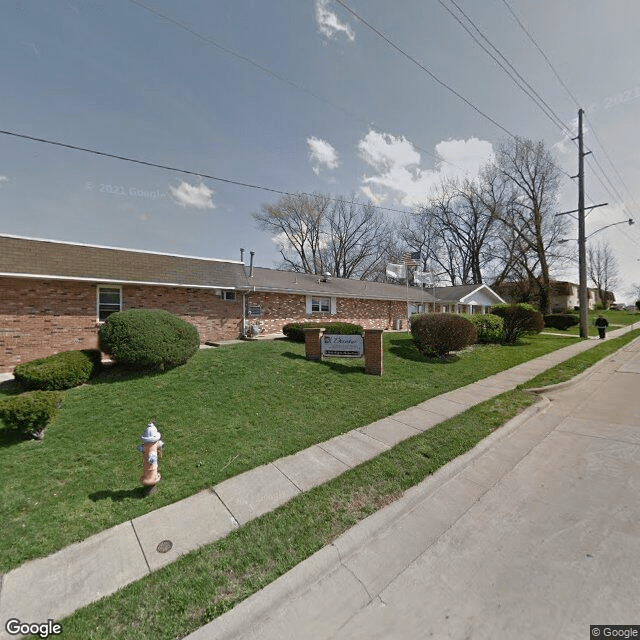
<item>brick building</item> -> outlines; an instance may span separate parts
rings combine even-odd
[[[96,348],[99,325],[114,311],[135,308],[162,308],[194,324],[198,328],[202,344],[237,338],[256,328],[265,333],[278,333],[287,322],[330,319],[357,323],[366,328],[394,329],[406,327],[408,313],[427,309],[484,312],[501,299],[484,285],[466,288],[423,289],[398,285],[328,277],[255,267],[239,261],[210,259],[4,235],[0,235],[0,372],[11,371],[18,363],[70,349]]]

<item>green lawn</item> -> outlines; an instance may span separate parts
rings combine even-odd
[[[310,556],[368,515],[400,497],[405,490],[421,481],[447,462],[471,449],[475,444],[536,400],[524,391],[511,391],[479,405],[399,444],[391,449],[332,480],[294,498],[275,510],[247,523],[224,538],[180,557],[176,561],[107,597],[78,611],[66,619],[60,621],[65,637],[87,640],[137,640],[144,637],[165,640],[181,638],[225,612]]]
[[[594,324],[596,318],[601,314],[608,320],[609,324],[608,330],[612,330],[624,326],[640,321],[640,311],[617,311],[610,310],[606,311],[590,311],[588,315],[588,324],[589,336],[598,336],[598,331]],[[542,333],[562,333],[568,335],[579,336],[579,324],[565,331],[561,331],[554,328],[545,328]]]
[[[363,375],[362,360],[332,359],[319,364],[305,361],[303,345],[282,341],[260,341],[201,351],[186,365],[162,374],[131,376],[108,371],[93,383],[67,392],[59,417],[48,427],[43,441],[16,441],[10,432],[0,429],[0,517],[4,526],[0,545],[0,573],[38,556],[43,556],[101,530],[183,498],[234,475],[305,448],[418,403],[571,343],[571,339],[543,335],[527,339],[519,346],[477,345],[444,363],[424,358],[414,349],[409,335],[392,333],[384,335],[385,355],[383,377]],[[158,423],[166,448],[160,467],[163,479],[156,494],[141,500],[140,477],[142,460],[135,448],[146,425],[152,418]]]

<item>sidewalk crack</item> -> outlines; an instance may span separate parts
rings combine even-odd
[[[136,530],[133,520],[130,520],[131,525],[138,543],[144,559],[148,569],[148,572],[151,573],[152,571],[146,555],[140,539]]]

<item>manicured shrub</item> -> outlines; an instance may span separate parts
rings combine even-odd
[[[183,364],[196,353],[199,347],[199,335],[196,327],[164,310],[158,309],[132,309],[111,314],[99,330],[99,347],[118,363],[138,368],[162,370]]]
[[[501,343],[504,339],[504,332],[503,327],[504,323],[503,318],[492,314],[460,314],[465,318],[469,320],[475,326],[477,333],[477,342],[486,344],[489,343]]]
[[[578,325],[580,321],[578,316],[575,314],[571,314],[567,313],[563,314],[558,313],[556,314],[549,314],[544,316],[544,326],[561,330],[566,330],[571,327]]]
[[[443,358],[450,352],[460,350],[471,344],[475,343],[477,338],[477,332],[475,327],[470,321],[458,314],[434,313],[420,315],[413,320],[411,327],[411,332],[417,349],[423,354]]]
[[[58,409],[62,401],[62,394],[55,391],[48,391],[36,390],[0,400],[0,417],[7,427],[17,430],[26,436],[42,440],[44,430],[48,423],[57,415]]]
[[[23,363],[14,368],[14,378],[24,387],[29,389],[50,390],[63,390],[78,386],[87,382],[99,369],[101,365],[101,351],[96,350],[82,350],[66,351],[47,357]]]
[[[340,322],[306,322],[302,323],[290,323],[284,326],[282,331],[287,338],[293,341],[300,342],[304,342],[305,340],[303,329],[311,327],[324,327],[326,334],[343,335],[363,335],[363,327],[356,324]]]
[[[538,333],[544,328],[544,320],[542,315],[536,308],[529,304],[521,303],[513,304],[502,304],[493,306],[491,310],[492,314],[499,316],[504,319],[504,328],[505,342],[509,344],[515,344],[520,336],[529,334]]]

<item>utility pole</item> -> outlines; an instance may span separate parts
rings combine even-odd
[[[586,252],[585,216],[584,195],[584,156],[586,155],[583,150],[583,110],[579,108],[578,115],[578,123],[579,127],[578,140],[578,156],[579,160],[578,167],[578,237],[579,259],[579,295],[580,317],[580,338],[588,338],[588,298],[587,275]]]

